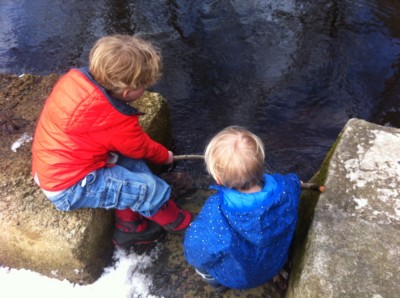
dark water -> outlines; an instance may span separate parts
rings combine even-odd
[[[369,0],[328,1],[216,0],[212,1],[168,0],[63,1],[59,0],[0,0],[0,72],[44,74],[65,72],[71,67],[86,65],[88,52],[94,41],[104,35],[114,33],[143,33],[162,49],[164,60],[164,74],[162,79],[153,89],[167,98],[171,105],[175,154],[201,153],[208,139],[216,132],[228,125],[243,125],[259,135],[265,141],[267,152],[267,165],[273,171],[296,171],[304,181],[315,173],[333,142],[349,118],[355,117],[384,125],[400,127],[399,74],[400,1]],[[204,173],[198,161],[179,162],[176,169],[197,173]]]

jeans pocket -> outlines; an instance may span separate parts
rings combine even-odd
[[[106,192],[103,198],[101,207],[108,209],[114,208],[121,209],[130,208],[136,211],[140,211],[144,208],[146,210],[150,208],[150,206],[146,206],[145,201],[146,201],[147,187],[146,183],[127,181],[123,181],[115,179],[110,178],[107,182]]]
[[[67,193],[66,191],[54,197],[48,199],[54,204],[57,210],[62,211],[69,211],[71,210],[71,206],[69,201],[68,198]]]

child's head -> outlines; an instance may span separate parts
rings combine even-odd
[[[116,94],[121,94],[126,90],[136,90],[140,88],[146,88],[155,84],[161,74],[161,56],[157,48],[148,42],[138,37],[126,35],[112,35],[101,38],[97,41],[91,50],[89,57],[89,69],[95,80],[106,89]]]
[[[265,155],[263,143],[260,138],[243,128],[235,126],[231,126],[226,128],[214,136],[206,148],[205,153],[205,161],[208,171],[218,183],[220,183],[227,187],[242,190],[246,190],[262,181],[262,177],[264,170],[264,163]]]

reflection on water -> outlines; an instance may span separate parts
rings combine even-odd
[[[336,137],[349,118],[357,117],[381,124],[400,127],[400,106],[398,98],[399,66],[398,60],[400,28],[398,20],[400,5],[387,0],[323,1],[219,0],[192,1],[174,0],[107,0],[83,2],[78,1],[42,0],[2,0],[0,4],[0,71],[4,73],[31,73],[35,74],[64,73],[68,68],[86,64],[88,51],[97,38],[110,33],[141,33],[158,44],[164,55],[164,74],[162,79],[153,89],[167,97],[171,107],[176,154],[201,153],[208,139],[215,133],[227,125],[243,125],[255,132],[266,142],[267,163],[272,171],[296,171],[305,180],[315,173]],[[176,169],[204,173],[202,165],[197,161],[180,162]]]

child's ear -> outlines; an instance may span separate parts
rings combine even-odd
[[[125,89],[122,93],[122,98],[126,98],[128,95],[130,91],[127,89]]]
[[[215,179],[218,185],[222,185],[222,180],[217,176],[216,175]]]

